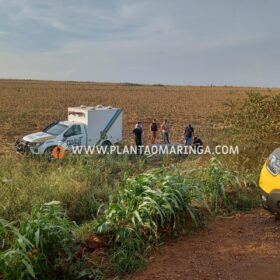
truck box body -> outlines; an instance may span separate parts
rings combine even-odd
[[[92,146],[97,145],[106,140],[112,143],[119,143],[122,139],[122,110],[118,108],[107,107],[99,105],[100,106],[92,107],[81,106],[79,107],[68,107],[68,121],[77,123],[81,123],[85,125],[87,129],[87,146]]]

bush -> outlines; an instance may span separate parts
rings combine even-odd
[[[280,101],[280,94],[263,95],[253,92],[248,94],[248,98],[241,106],[236,114],[232,118],[232,114],[227,120],[227,125],[229,129],[230,136],[229,140],[232,145],[234,141],[238,146],[239,144],[240,152],[237,161],[240,167],[256,170],[262,165],[267,157],[275,148],[279,146],[279,141],[280,133],[279,129],[280,123],[279,115]]]

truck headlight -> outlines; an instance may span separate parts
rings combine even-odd
[[[30,147],[34,148],[38,148],[43,142],[38,142],[40,143],[34,143],[30,144]]]
[[[276,175],[280,174],[280,149],[276,149],[269,157],[268,161],[267,162],[267,168],[270,172],[272,175]]]

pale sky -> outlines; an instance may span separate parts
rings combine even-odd
[[[123,0],[0,0],[0,78],[19,78],[30,79],[123,82],[161,84],[196,85],[228,85],[280,87],[280,15],[280,0],[274,0]]]

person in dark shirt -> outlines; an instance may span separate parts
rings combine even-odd
[[[155,144],[156,140],[157,133],[158,129],[158,126],[155,119],[152,121],[150,128],[151,134],[152,145],[153,144]]]
[[[184,135],[185,137],[185,145],[191,145],[193,134],[194,136],[194,129],[191,125],[190,123],[189,126],[186,127]]]
[[[196,151],[201,152],[203,148],[203,144],[202,140],[198,137],[194,137],[193,146]]]
[[[140,154],[140,146],[142,146],[142,127],[140,124],[138,125],[134,128],[133,132],[135,136],[135,142],[137,149],[137,154]]]

